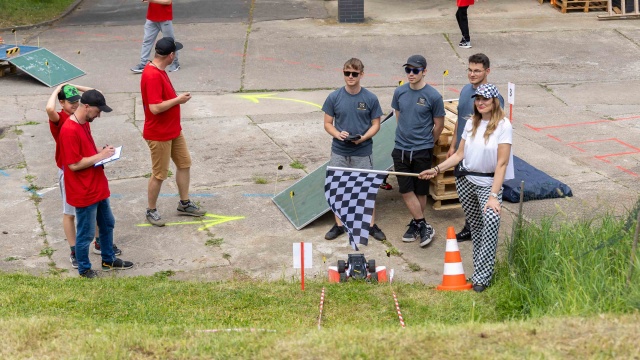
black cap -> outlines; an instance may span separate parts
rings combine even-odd
[[[177,42],[171,37],[164,37],[156,42],[155,50],[157,54],[165,56],[171,54],[169,53],[175,52],[183,48],[183,46],[181,43]]]
[[[427,62],[425,58],[423,56],[419,55],[413,55],[408,58],[407,62],[402,66],[410,66],[418,68],[426,68],[427,66]]]
[[[105,98],[102,93],[96,90],[88,90],[82,94],[81,103],[91,106],[98,107],[102,111],[107,112],[111,112],[112,110],[108,105],[107,107]]]

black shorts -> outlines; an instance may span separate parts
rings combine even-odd
[[[403,151],[398,149],[394,149],[391,154],[394,162],[394,170],[398,172],[419,173],[430,168],[432,163],[432,157],[433,149],[417,150],[412,152],[405,150],[403,155]],[[429,180],[421,180],[416,177],[406,176],[397,176],[397,180],[399,185],[399,191],[401,194],[413,192],[417,195],[428,195],[429,189]]]

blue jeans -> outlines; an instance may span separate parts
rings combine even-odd
[[[92,268],[89,258],[89,249],[95,233],[96,222],[99,228],[100,245],[102,262],[112,262],[116,259],[113,249],[113,231],[115,224],[115,220],[110,207],[109,198],[98,202],[87,207],[76,207],[77,234],[76,237],[76,258],[78,262],[78,270],[80,274]]]
[[[151,50],[155,48],[156,39],[159,33],[162,32],[163,37],[171,37],[175,40],[173,25],[171,20],[167,21],[159,22],[154,22],[147,19],[144,28],[144,36],[141,51],[141,64],[146,64],[147,61],[151,60]],[[178,62],[178,52],[176,52],[174,62]]]

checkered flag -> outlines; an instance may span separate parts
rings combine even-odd
[[[376,171],[361,169],[354,169],[334,167],[327,167],[325,186],[325,195],[330,207],[341,221],[349,234],[349,240],[354,250],[358,250],[357,244],[367,245],[371,220],[378,190],[388,173],[384,171]]]

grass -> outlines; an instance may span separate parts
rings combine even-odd
[[[75,0],[0,0],[0,9],[2,9],[2,15],[0,18],[0,28],[6,27],[35,24],[51,19],[59,15],[72,4]],[[5,43],[15,43],[11,35],[5,39]]]
[[[233,268],[234,280],[212,282],[171,280],[172,271],[162,271],[150,277],[117,277],[106,274],[95,280],[57,276],[37,277],[28,275],[0,273],[0,289],[12,289],[0,293],[0,358],[127,358],[131,359],[182,358],[349,358],[393,359],[398,358],[638,358],[637,335],[640,329],[640,259],[636,264],[631,287],[625,286],[636,215],[640,207],[639,205],[625,218],[610,216],[570,223],[558,223],[549,218],[537,224],[527,224],[518,229],[497,266],[493,284],[484,292],[441,292],[422,284],[372,284],[360,281],[334,284],[308,278],[304,292],[300,290],[298,279],[271,281],[253,281],[244,268]],[[319,298],[323,287],[326,292],[321,326],[318,330]],[[400,328],[392,293],[396,293],[406,328]]]
[[[224,241],[224,239],[222,238],[210,238],[205,241],[205,246],[220,246]]]
[[[257,184],[268,184],[268,180],[264,177],[258,176],[259,175],[254,175],[253,178],[254,183]]]
[[[294,160],[291,164],[290,162],[290,167],[294,168],[295,169],[299,169],[303,170],[305,169],[305,165],[298,161],[299,160]]]

